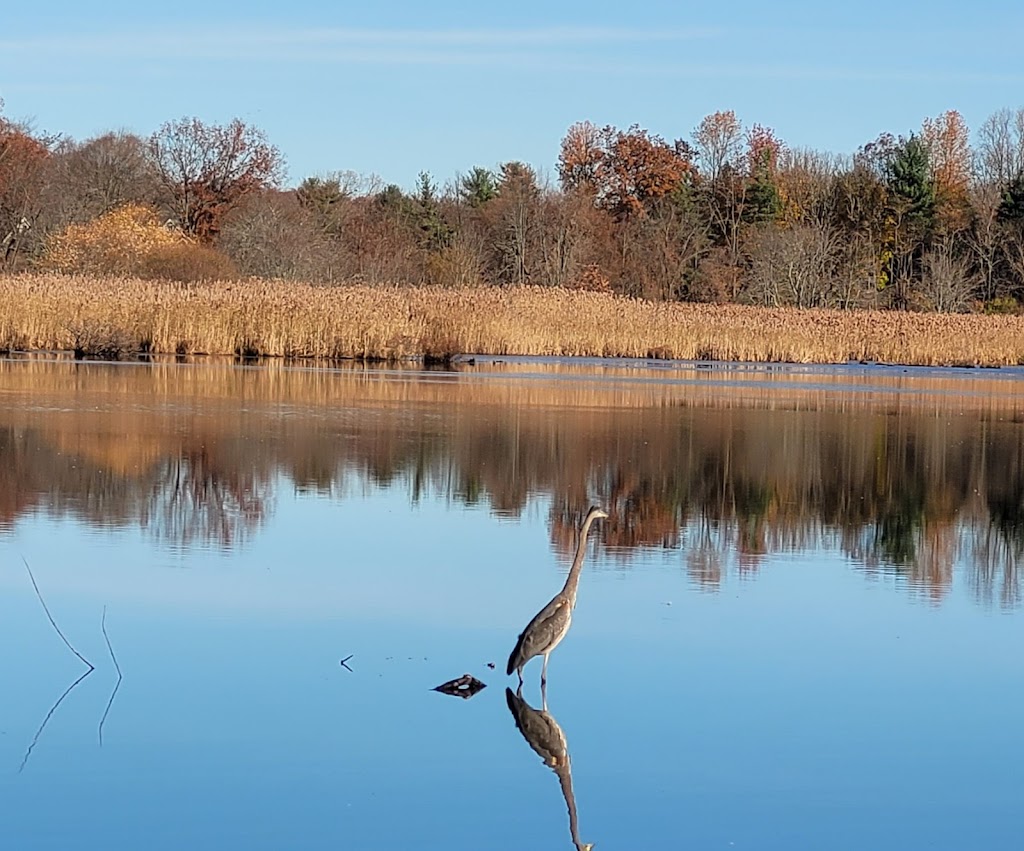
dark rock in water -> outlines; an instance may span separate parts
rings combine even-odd
[[[467,673],[462,676],[444,683],[432,689],[442,693],[467,699],[473,696],[486,687],[486,684]]]

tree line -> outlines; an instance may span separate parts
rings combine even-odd
[[[1024,108],[993,113],[972,137],[959,112],[947,111],[906,136],[883,135],[845,156],[789,146],[763,125],[745,126],[732,111],[715,112],[699,122],[687,139],[668,141],[637,126],[622,129],[579,122],[561,139],[556,176],[548,180],[522,161],[469,169],[441,186],[425,172],[411,190],[347,171],[307,177],[294,188],[284,188],[284,157],[261,130],[238,120],[215,126],[190,117],[166,123],[148,138],[117,131],[82,141],[42,133],[0,116],[0,268],[136,274],[191,280],[238,275],[322,282],[405,283],[454,287],[525,284],[607,290],[641,298],[782,306],[1012,312],[1024,299],[1024,114]],[[127,251],[141,242],[152,249]],[[127,269],[122,258],[139,256]]]

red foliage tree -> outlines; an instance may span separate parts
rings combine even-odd
[[[771,129],[756,123],[746,134],[748,175],[752,177],[764,176],[775,177],[778,171],[780,160],[784,149],[783,144]]]
[[[45,184],[45,172],[49,156],[48,145],[31,135],[27,129],[0,117],[0,267],[8,268],[14,265],[39,215],[41,194]]]
[[[183,231],[207,243],[214,241],[220,230],[223,217],[249,194],[278,185],[283,175],[283,159],[278,149],[268,143],[263,132],[236,119],[226,126],[208,125],[195,118],[184,118],[163,125],[149,140],[149,152]]]

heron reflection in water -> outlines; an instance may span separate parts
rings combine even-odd
[[[572,786],[571,763],[566,737],[557,721],[547,710],[546,700],[542,710],[535,709],[523,699],[520,692],[514,693],[506,687],[506,701],[519,731],[528,744],[557,775],[568,811],[571,839],[577,851],[590,851],[594,845],[581,842],[579,838],[576,804]]]
[[[563,588],[530,622],[519,636],[517,643],[508,660],[507,676],[515,670],[518,674],[520,686],[523,682],[522,668],[535,656],[542,655],[544,659],[541,678],[542,687],[546,685],[546,673],[549,655],[566,635],[571,624],[572,610],[576,605],[577,589],[586,549],[587,536],[594,521],[609,516],[602,508],[594,506],[590,508],[580,528],[576,554]]]

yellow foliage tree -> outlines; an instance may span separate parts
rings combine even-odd
[[[138,274],[151,265],[154,257],[190,241],[178,228],[164,226],[154,209],[145,205],[130,203],[118,207],[84,224],[73,224],[50,239],[41,263],[47,269],[66,273],[132,275]]]

